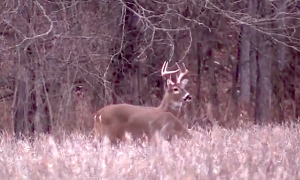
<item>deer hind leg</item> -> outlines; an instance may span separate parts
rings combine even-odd
[[[116,132],[112,126],[110,125],[106,125],[102,123],[102,116],[100,115],[95,115],[94,118],[94,125],[95,137],[99,140],[105,143],[107,143],[108,142],[104,141],[107,137],[107,141],[108,139],[110,144],[117,144],[118,140]]]
[[[103,136],[107,136],[111,144],[114,145],[118,144],[120,142],[125,140],[125,130],[121,124],[112,124],[108,126],[106,126],[102,125],[102,130]]]
[[[106,126],[102,125],[101,120],[101,115],[97,116],[96,114],[94,117],[94,128],[95,136],[100,139],[102,139],[105,134],[105,127]]]

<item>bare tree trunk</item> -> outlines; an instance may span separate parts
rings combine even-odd
[[[222,126],[232,126],[238,124],[238,122],[236,122],[232,121],[237,119],[239,114],[238,97],[238,89],[237,85],[238,79],[238,62],[232,57],[231,56],[232,66],[232,70],[231,74],[232,78],[232,85],[230,93],[230,97],[227,109],[231,109],[225,113],[224,122],[229,124],[226,125],[225,124]],[[232,114],[228,116],[228,113],[230,113]]]
[[[47,131],[49,125],[50,124],[46,122],[48,121],[46,110],[45,112],[45,105],[42,98],[43,92],[43,86],[41,81],[36,76],[35,81],[35,94],[36,108],[34,125],[35,127],[35,131],[37,134],[44,133]]]
[[[26,86],[25,82],[20,80],[21,79],[16,79],[16,85],[14,98],[13,113],[14,127],[14,131],[16,139],[20,139],[21,137],[24,133],[25,129],[24,127],[25,121],[24,116],[25,118],[25,111],[24,107],[25,107],[24,103],[25,103],[26,94],[25,92]]]
[[[270,123],[271,113],[271,95],[272,93],[271,74],[272,52],[272,45],[270,45],[271,41],[266,35],[259,34],[261,38],[260,42],[260,46],[261,52],[258,57],[258,74],[257,85],[256,106],[256,115],[255,120],[257,124],[261,124],[261,125]]]
[[[240,48],[239,52],[240,50],[239,56],[240,54],[239,61],[239,72],[241,79],[241,88],[240,101],[240,105],[242,108],[243,109],[247,111],[250,105],[250,62],[250,43],[249,39],[250,35],[250,27],[247,25],[242,25],[241,38]]]
[[[30,80],[32,76],[28,69],[25,66],[27,65],[17,65],[19,66],[16,79],[17,83],[16,84],[17,86],[15,90],[14,109],[13,115],[15,131],[15,135],[17,139],[21,137],[21,135],[32,135],[34,131],[33,123],[31,118],[33,113],[34,113],[34,102],[32,98],[32,93],[33,91]],[[21,58],[25,58],[21,55],[20,59]],[[27,61],[23,59],[22,61]]]
[[[140,65],[139,63],[137,69],[136,73],[137,79],[136,78],[137,83],[136,88],[137,86],[137,94],[136,92],[137,96],[136,94],[137,101],[137,105],[141,105],[142,104],[141,101],[142,101],[141,96],[141,79],[142,79],[140,71]]]
[[[49,117],[48,132],[51,133],[54,126],[54,123],[53,110],[49,95],[49,93],[47,91],[46,87],[46,83],[43,77],[42,78],[43,88],[45,92],[45,97],[46,101],[45,99],[46,102],[44,103],[48,104],[46,106],[48,107]],[[55,84],[52,85],[55,86]]]
[[[293,50],[295,64],[295,68],[293,76],[294,82],[293,80],[295,87],[295,98],[294,96],[295,101],[294,108],[294,118],[300,120],[300,53],[297,51]]]
[[[257,65],[258,48],[257,35],[257,31],[251,28],[250,31],[251,36],[250,37],[251,48],[250,51],[250,91],[252,96],[251,97],[251,102],[255,102],[256,93],[257,77],[257,69],[258,63]],[[249,12],[252,17],[256,15],[257,12],[258,2],[257,0],[252,0],[254,1],[249,1],[249,7],[248,5],[249,11]],[[251,116],[254,117],[254,112],[255,112],[254,110],[252,114],[251,112]]]
[[[26,41],[16,49],[19,55],[19,59],[15,69],[16,85],[14,95],[13,109],[14,131],[16,139],[20,139],[29,129],[28,128],[30,123],[28,118],[29,112],[28,114],[30,104],[28,100],[30,91],[28,88],[29,88],[29,72],[26,66],[28,62],[28,59],[27,52],[30,42]]]
[[[210,119],[212,119],[216,121],[218,121],[220,120],[219,101],[218,94],[217,81],[215,75],[215,71],[214,54],[214,50],[211,48],[209,48],[207,54],[208,52],[208,57],[210,57],[210,59],[208,59],[209,67],[209,96],[208,111]]]
[[[272,119],[271,112],[272,89],[271,76],[272,69],[273,51],[273,43],[271,38],[267,34],[259,33],[258,36],[258,45],[260,52],[258,55],[258,74],[257,85],[256,104],[256,108],[255,123],[262,125],[271,123],[271,117]],[[259,3],[259,11],[263,18],[270,13],[271,9],[269,3],[261,0]],[[271,28],[271,24],[266,24],[267,28]]]
[[[275,100],[274,107],[274,113],[275,117],[274,118],[278,121],[276,122],[282,123],[284,120],[284,112],[282,108],[283,104],[282,105],[284,98],[285,86],[283,81],[285,77],[284,78],[284,73],[285,69],[290,70],[287,66],[288,64],[288,60],[286,56],[286,46],[282,43],[286,43],[286,39],[284,36],[286,35],[285,28],[285,21],[286,5],[284,1],[285,0],[280,0],[278,1],[277,2],[278,12],[279,19],[276,25],[277,27],[277,33],[281,35],[283,35],[278,37],[279,42],[277,42],[277,48],[278,46],[277,55],[277,61],[274,63],[275,65],[273,72],[274,72],[274,91],[275,97],[274,102]]]
[[[275,61],[274,64],[272,74],[273,72],[273,82],[274,98],[274,110],[273,108],[274,116],[274,120],[279,123],[282,123],[284,120],[284,115],[282,107],[282,102],[284,98],[284,84],[281,78],[282,71],[278,70],[280,69],[278,61]]]
[[[251,98],[251,102],[255,102],[256,93],[257,79],[257,69],[258,65],[257,63],[258,53],[257,32],[253,30],[252,29],[251,43],[252,47],[250,53],[250,88],[252,94]]]
[[[288,60],[286,57],[286,45],[282,44],[286,42],[286,38],[285,36],[287,35],[286,30],[286,26],[287,20],[285,17],[286,9],[287,9],[285,0],[278,0],[277,2],[277,6],[278,12],[277,10],[279,20],[278,21],[277,26],[278,28],[277,33],[281,35],[281,36],[277,37],[280,42],[278,42],[278,52],[277,56],[278,60],[279,68],[280,71],[283,71],[288,62]]]
[[[253,51],[251,51],[251,46],[253,46],[253,41],[254,43],[255,39],[253,35],[254,31],[249,25],[244,24],[241,28],[242,28],[241,34],[242,33],[240,41],[241,41],[240,47],[239,68],[239,73],[241,76],[241,87],[240,102],[239,102],[242,109],[247,111],[248,115],[249,115],[251,107],[251,85],[255,82],[250,82],[254,79],[252,73],[256,74],[255,69],[255,62],[256,58],[252,56],[254,56]],[[248,1],[248,15],[252,16],[253,17],[255,15],[256,11],[257,4],[256,0],[252,1]]]
[[[198,117],[202,115],[201,108],[201,79],[203,68],[203,51],[201,47],[201,43],[196,43],[197,66],[197,77],[196,82],[197,86],[197,90],[196,99],[198,100],[197,104],[198,103],[196,107],[199,110],[196,113],[196,117]]]

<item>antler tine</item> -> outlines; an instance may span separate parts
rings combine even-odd
[[[162,67],[161,71],[161,75],[164,77],[167,75],[172,75],[170,74],[176,73],[181,70],[179,69],[172,71],[167,71],[168,62],[165,61]]]
[[[163,77],[163,74],[164,76],[165,66],[167,62],[165,61],[163,64],[163,65],[161,69],[161,74]]]
[[[182,63],[183,65],[183,69],[180,67],[178,63],[175,64],[178,66],[178,67],[180,71],[180,73],[177,77],[176,75],[177,79],[177,83],[180,83],[183,77],[187,74],[188,74],[189,71],[187,70],[185,65],[186,64]]]

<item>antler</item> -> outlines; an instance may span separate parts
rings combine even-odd
[[[183,68],[181,68],[178,64],[177,62],[176,65],[177,65],[180,72],[180,74],[178,75],[176,75],[177,83],[180,83],[183,77],[187,74],[188,74],[189,71],[187,70],[184,63],[181,64],[183,64]]]
[[[167,71],[168,62],[165,61],[162,67],[161,71],[161,75],[164,77],[167,75],[172,75],[170,74],[176,73],[181,70],[180,69],[180,68],[176,70],[172,71]]]
[[[180,64],[176,63],[176,64],[178,68],[177,70],[171,71],[167,71],[168,63],[169,62],[165,61],[162,67],[161,71],[161,75],[164,77],[168,75],[174,74],[175,73],[180,72],[178,76],[178,74],[176,74],[177,83],[180,83],[183,77],[187,74],[188,74],[189,71],[186,68],[184,63],[181,64],[183,64],[183,68],[178,65]],[[173,82],[172,82],[173,84],[175,83]]]

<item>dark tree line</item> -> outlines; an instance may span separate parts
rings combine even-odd
[[[86,1],[50,1],[36,0],[20,1],[14,0],[9,2],[0,0],[0,85],[1,111],[0,128],[14,133],[18,139],[22,134],[31,135],[42,132],[55,133],[78,130],[90,132],[93,125],[93,113],[107,104],[125,102],[131,104],[157,106],[162,98],[164,89],[164,83],[159,71],[164,61],[170,61],[171,66],[178,62],[184,62],[190,71],[189,91],[194,95],[193,102],[184,106],[180,118],[189,125],[208,119],[226,127],[236,126],[246,122],[252,122],[257,124],[284,123],[298,120],[300,112],[299,75],[300,71],[299,48],[299,25],[300,5],[298,1],[279,0],[275,1],[239,1],[227,0],[199,1],[181,0],[156,1],[136,0],[100,1],[96,0]]]

